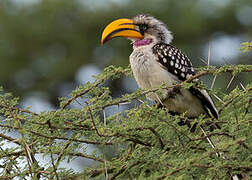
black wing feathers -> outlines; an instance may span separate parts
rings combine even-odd
[[[213,107],[212,103],[209,101],[213,101],[210,99],[210,100],[206,97],[205,96],[199,89],[192,87],[190,87],[189,90],[190,92],[200,99],[200,100],[203,105],[204,109],[208,115],[210,117],[211,117],[207,109],[204,108],[208,108],[213,116],[217,119],[218,119],[218,112],[217,112],[215,107]]]
[[[177,48],[168,44],[163,43],[159,43],[154,46],[153,47],[153,53],[157,55],[158,57],[158,62],[164,66],[170,73],[176,76],[179,80],[183,81],[187,79],[191,76],[195,75],[195,72],[192,66],[190,59]],[[209,110],[213,116],[217,119],[218,119],[218,113],[211,99],[207,94],[205,95],[203,91],[199,89],[193,87],[189,88],[189,90],[192,94],[199,98],[202,104],[204,109],[210,117]]]
[[[175,47],[164,43],[157,43],[153,48],[153,53],[157,55],[158,57],[158,62],[162,64],[165,68],[166,67],[169,72],[177,77],[178,77],[178,79],[183,81],[187,79],[189,77],[195,75],[194,68],[193,70],[192,64],[188,57]]]

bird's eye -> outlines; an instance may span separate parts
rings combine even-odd
[[[140,24],[139,26],[139,30],[142,35],[143,35],[148,28],[148,25],[146,24]]]

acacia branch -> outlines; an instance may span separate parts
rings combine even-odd
[[[196,79],[200,78],[199,77],[211,74],[216,74],[229,72],[228,73],[248,72],[252,72],[252,65],[240,65],[238,66],[231,66],[216,68],[213,67],[208,69],[203,70],[199,72],[195,75],[191,77],[179,84],[177,84],[173,86],[162,88],[161,89],[166,89],[170,88],[174,89],[179,88],[186,84],[187,83],[189,83]],[[91,87],[87,89],[86,89],[82,92],[77,94],[71,98],[67,100],[67,102],[63,105],[62,109],[66,108],[72,102],[76,99],[86,94],[93,88],[98,86],[104,82],[109,77],[105,77],[97,82]],[[119,102],[114,102],[101,107],[99,108],[105,108],[105,107],[113,105],[117,105],[121,103],[129,102],[129,100],[122,100]],[[151,92],[155,92],[159,90],[160,88],[157,88],[149,90],[143,92],[141,95],[143,95],[147,94]],[[114,75],[116,75],[119,73],[125,73],[117,70]],[[140,96],[136,96],[138,97],[132,98],[135,99]]]
[[[214,136],[225,136],[233,139],[236,137],[233,135],[231,135],[225,132],[218,132],[220,133],[217,132],[215,133],[207,134],[206,136],[198,138],[191,139],[191,141],[195,141],[207,139],[205,138],[209,137],[207,138]]]
[[[75,100],[80,97],[86,94],[95,87],[96,87],[103,83],[107,78],[104,78],[102,79],[97,82],[91,87],[87,89],[86,89],[82,92],[77,94],[71,98],[67,100],[67,102],[63,105],[62,109],[64,109]]]
[[[113,180],[128,169],[130,169],[140,164],[142,164],[146,162],[144,161],[138,161],[129,166],[124,165],[119,171],[110,178],[109,179],[109,180]]]
[[[222,107],[219,111],[220,114],[227,106],[233,102],[235,101],[233,100],[237,100],[235,99],[241,96],[240,92],[239,94],[234,95],[230,100],[224,103]],[[252,90],[252,88],[247,88],[249,89],[243,91],[241,92],[245,94],[247,92]]]
[[[107,145],[112,145],[116,143],[114,142],[103,142],[93,141],[83,140],[71,138],[68,138],[56,136],[51,136],[43,134],[30,130],[31,131],[27,131],[35,135],[43,137],[49,139],[59,139],[64,140],[77,142],[89,144],[93,144],[100,145],[100,144]]]
[[[21,144],[19,141],[19,139],[16,139],[9,136],[5,135],[1,133],[0,132],[0,137],[14,143],[18,145],[22,145]]]
[[[4,108],[8,109],[12,111],[17,111],[30,114],[38,116],[40,114],[34,113],[36,112],[29,111],[29,110],[16,107],[10,107],[5,104],[0,104],[0,108]]]
[[[67,155],[77,157],[81,157],[92,160],[97,161],[103,163],[104,163],[104,160],[99,158],[93,157],[95,156],[90,156],[80,152],[67,152],[66,156]],[[21,156],[25,156],[26,154],[25,155],[25,150],[21,150],[19,151],[7,153],[4,154],[6,155],[1,155],[0,157],[3,158],[1,157],[6,157]],[[47,153],[47,151],[43,150],[34,150],[34,154]],[[55,151],[51,154],[53,154],[59,155],[63,152],[61,151]]]

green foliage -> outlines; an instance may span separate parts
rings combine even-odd
[[[244,42],[243,44],[242,42],[242,47],[240,49],[243,53],[247,52],[251,50],[252,50],[252,42]]]
[[[252,98],[252,83],[248,84],[243,89],[235,88],[228,94],[218,91],[210,91],[221,99],[218,103],[220,118],[216,121],[202,116],[192,121],[198,123],[195,133],[191,133],[187,126],[179,126],[178,122],[187,117],[169,115],[165,109],[150,106],[144,99],[144,95],[149,92],[156,92],[161,89],[145,90],[138,90],[130,94],[126,94],[117,98],[112,98],[110,88],[106,86],[106,82],[126,76],[132,76],[129,68],[124,69],[120,67],[109,66],[100,74],[96,76],[96,81],[79,87],[67,97],[61,98],[60,108],[56,110],[37,114],[25,109],[18,108],[18,98],[13,97],[10,93],[5,93],[1,88],[0,105],[0,111],[2,119],[0,126],[2,130],[0,134],[0,143],[7,141],[15,143],[16,147],[0,149],[0,156],[4,163],[0,168],[1,172],[1,179],[17,177],[23,178],[30,176],[34,178],[75,179],[87,179],[91,178],[98,179],[106,177],[110,179],[124,179],[128,178],[135,179],[190,179],[194,177],[198,179],[229,179],[232,174],[241,173],[248,177],[252,175],[252,158],[251,154],[252,140],[251,128],[252,111],[251,106]],[[93,165],[78,173],[58,167],[65,158],[69,162],[75,158],[81,157],[93,160]],[[252,72],[252,66],[224,66],[220,68],[210,67],[202,69],[197,75],[229,73]],[[216,148],[211,148],[201,130],[199,125],[208,122],[218,122],[222,127],[213,131],[207,131],[208,136],[215,142]],[[105,114],[106,108],[123,106],[130,108],[124,112],[116,112],[109,116]],[[36,154],[52,157],[45,168],[36,160]],[[8,136],[8,132],[14,130],[22,135],[17,139]],[[190,82],[174,85],[173,88],[188,87],[196,83]],[[86,149],[87,145],[94,145],[95,149],[93,153],[88,153]],[[75,102],[81,103],[81,108],[77,109],[70,106]],[[216,156],[216,152],[225,154],[225,158]],[[20,160],[25,161],[24,166],[20,167]],[[168,88],[164,86],[159,88]]]

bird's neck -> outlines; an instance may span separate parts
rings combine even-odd
[[[133,46],[137,48],[138,47],[139,47],[151,44],[153,41],[151,38],[147,38],[147,39],[136,40],[133,44]]]

